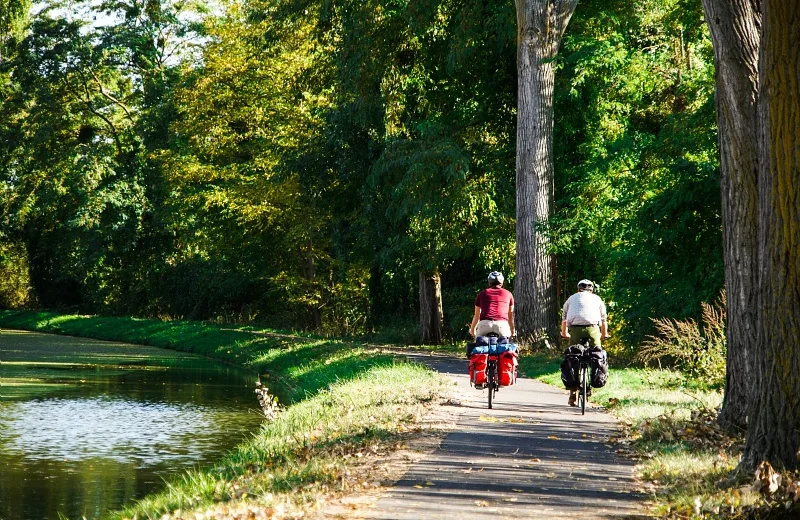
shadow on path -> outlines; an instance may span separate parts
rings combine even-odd
[[[438,450],[417,463],[370,510],[357,513],[359,518],[409,520],[423,519],[498,518],[573,519],[644,518],[643,496],[635,490],[634,462],[619,457],[607,443],[609,436],[619,432],[614,419],[601,408],[590,408],[583,417],[577,409],[567,406],[567,392],[529,379],[519,379],[516,385],[501,389],[497,394],[493,410],[487,409],[486,392],[469,387],[466,360],[411,355],[415,359],[455,379],[460,397],[460,418],[454,431],[447,435]]]

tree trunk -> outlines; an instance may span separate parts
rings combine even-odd
[[[765,459],[777,468],[795,469],[798,462],[798,429],[800,425],[800,293],[800,171],[800,54],[800,0],[764,0],[763,5],[759,81],[760,156],[759,181],[759,253],[760,265],[758,317],[759,328],[756,370],[757,393],[752,406],[742,467],[750,469]]]
[[[309,238],[307,242],[307,247],[305,252],[304,265],[304,275],[307,281],[310,282],[311,289],[317,297],[319,289],[318,285],[313,245],[313,241]],[[318,299],[316,296],[308,306],[308,311],[311,325],[314,331],[322,329],[322,317]]]
[[[748,410],[748,396],[752,394],[753,383],[752,366],[757,337],[756,319],[758,275],[758,223],[757,219],[758,203],[757,173],[758,169],[758,64],[760,17],[760,0],[703,0],[705,14],[712,36],[716,74],[716,100],[720,161],[723,243],[727,305],[727,367],[725,395],[718,422],[727,429],[745,429]]]
[[[548,253],[548,244],[540,226],[550,218],[553,206],[554,190],[554,170],[552,153],[554,68],[553,59],[556,55],[564,31],[579,0],[517,0],[518,42],[518,104],[516,177],[517,203],[516,235],[517,239],[515,293],[515,323],[519,335],[537,340],[545,333],[553,339],[557,337],[559,328],[558,305],[555,283],[554,256]]]
[[[419,276],[420,310],[421,342],[428,344],[438,344],[442,343],[443,322],[441,287],[440,277],[438,271],[431,275],[427,275],[420,271]]]

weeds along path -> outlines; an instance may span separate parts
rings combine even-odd
[[[456,426],[445,438],[437,450],[413,465],[399,481],[368,508],[349,512],[346,518],[397,519],[416,519],[502,518],[567,519],[644,518],[644,496],[637,492],[634,477],[634,462],[620,457],[607,442],[609,437],[619,433],[615,419],[600,408],[587,409],[585,417],[575,408],[567,406],[567,392],[529,379],[519,379],[516,385],[499,390],[493,410],[487,409],[486,393],[469,387],[466,360],[412,355],[414,359],[435,369],[456,381],[460,415]]]

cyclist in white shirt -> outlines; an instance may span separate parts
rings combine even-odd
[[[601,298],[593,293],[594,285],[591,280],[583,279],[578,284],[578,292],[569,297],[563,307],[561,327],[561,337],[566,338],[572,337],[576,339],[589,338],[592,345],[601,346],[601,339],[609,338],[606,307]],[[576,404],[576,390],[571,390],[568,402],[572,407]]]

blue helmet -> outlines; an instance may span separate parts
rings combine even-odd
[[[488,276],[488,280],[489,282],[496,281],[501,285],[504,281],[504,277],[502,273],[498,271],[492,271]]]

